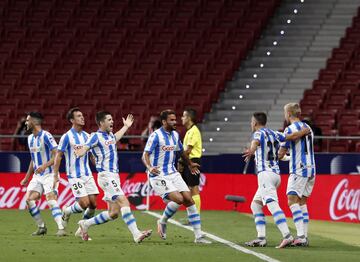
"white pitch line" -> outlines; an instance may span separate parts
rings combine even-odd
[[[203,231],[202,231],[206,236],[207,237],[213,240],[228,246],[237,250],[241,252],[255,256],[261,259],[262,260],[269,262],[279,262],[281,261],[272,258],[264,254],[253,251],[236,244],[232,242],[219,237],[210,233]],[[175,225],[188,230],[193,231],[192,227],[183,225],[177,221],[169,218],[168,222]],[[161,218],[161,215],[151,211],[143,211],[146,213],[152,216],[159,218]]]

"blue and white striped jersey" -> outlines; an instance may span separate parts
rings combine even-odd
[[[260,143],[255,152],[255,158],[256,168],[258,173],[265,171],[270,171],[279,174],[280,172],[278,160],[278,151],[280,147],[280,143],[285,141],[285,137],[282,133],[272,130],[268,128],[262,128],[253,133],[253,140],[258,140]]]
[[[86,142],[89,137],[88,133],[84,131],[78,132],[73,128],[72,128],[64,134],[61,138],[59,143],[58,150],[63,152],[65,156],[66,164],[66,172],[68,178],[79,178],[83,176],[88,176],[92,175],[91,170],[89,164],[89,157],[88,153],[78,159],[75,154],[75,149],[81,148]]]
[[[97,171],[99,172],[108,171],[106,172],[119,173],[118,163],[118,159],[116,143],[116,138],[114,134],[105,132],[99,130],[96,132],[92,133],[86,142],[86,146],[90,147],[91,151],[95,158],[96,166]]]
[[[160,171],[160,175],[168,175],[177,172],[175,165],[176,155],[176,151],[183,151],[183,146],[180,140],[180,136],[179,136],[178,132],[174,131],[169,132],[165,131],[163,127],[162,127],[151,134],[148,140],[144,150],[145,151],[150,153],[150,162],[152,166],[158,166]]]
[[[290,173],[305,177],[313,177],[315,174],[315,162],[314,155],[313,138],[313,134],[312,129],[310,134],[296,141],[288,141],[281,146],[289,149],[290,155],[289,169]],[[300,131],[304,126],[311,129],[308,125],[304,123],[299,121],[294,123],[289,126],[284,130],[284,134],[290,134],[297,131]]]
[[[28,136],[28,144],[31,156],[33,163],[34,170],[36,170],[38,167],[47,162],[51,159],[51,151],[58,146],[53,136],[47,131],[42,130],[35,136],[32,134]],[[49,166],[51,167],[46,168],[46,170],[40,174],[38,174],[42,176],[48,174],[53,173],[53,166]]]

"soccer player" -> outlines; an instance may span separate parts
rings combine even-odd
[[[179,135],[176,131],[176,116],[174,111],[170,110],[161,111],[160,118],[162,123],[162,127],[151,134],[147,142],[142,158],[143,162],[147,169],[151,185],[157,194],[161,196],[164,201],[168,202],[161,219],[157,221],[159,234],[162,239],[166,240],[166,227],[168,219],[171,218],[182,204],[186,206],[189,221],[194,230],[195,238],[195,243],[200,243],[207,244],[212,243],[204,237],[201,231],[201,223],[200,216],[196,208],[194,201],[191,196],[190,190],[175,167],[176,151],[180,151],[183,159],[193,174],[198,173],[199,164],[191,162],[186,154],[184,153],[182,144],[180,140]]]
[[[255,219],[256,229],[258,233],[257,239],[244,243],[248,246],[256,247],[255,246],[263,247],[267,245],[266,237],[265,218],[263,211],[263,207],[266,206],[273,216],[275,222],[283,237],[283,239],[277,248],[284,248],[292,244],[293,239],[288,228],[285,215],[278,203],[277,189],[280,184],[280,171],[278,163],[278,155],[277,153],[280,147],[280,142],[287,140],[295,140],[306,134],[310,130],[305,129],[287,136],[285,137],[282,133],[276,132],[268,128],[266,128],[267,118],[266,114],[262,112],[255,112],[252,117],[251,126],[253,136],[250,148],[245,153],[246,161],[249,161],[251,156],[255,153],[255,159],[257,171],[258,185],[258,189],[251,204],[251,209]]]
[[[62,213],[57,202],[57,191],[58,183],[54,183],[54,181],[58,181],[58,173],[54,173],[53,168],[54,159],[57,145],[56,141],[50,133],[42,129],[41,125],[44,117],[38,112],[31,112],[27,115],[26,122],[27,129],[33,133],[28,136],[28,145],[31,155],[31,159],[28,170],[24,179],[20,182],[23,186],[27,185],[31,175],[34,174],[27,188],[26,195],[26,202],[30,213],[39,228],[32,234],[33,236],[44,235],[47,233],[47,228],[40,214],[40,210],[35,202],[40,199],[42,194],[44,194],[51,211],[53,217],[58,227],[57,236],[65,236],[66,234],[61,220]]]
[[[67,120],[72,124],[72,128],[61,137],[55,158],[54,169],[54,173],[58,173],[62,157],[65,155],[66,163],[66,171],[68,180],[71,185],[72,192],[76,200],[71,206],[64,206],[62,210],[63,214],[62,218],[64,227],[66,227],[70,218],[71,214],[84,212],[83,219],[88,219],[94,216],[96,207],[96,197],[99,193],[98,189],[92,174],[89,164],[89,158],[93,155],[85,154],[82,158],[77,158],[75,154],[75,148],[81,148],[85,143],[90,135],[83,130],[85,123],[84,117],[79,108],[71,108],[67,114]],[[74,235],[81,236],[79,228]]]
[[[196,111],[193,109],[186,109],[183,113],[182,119],[182,124],[186,127],[187,131],[185,135],[183,144],[184,148],[184,152],[192,162],[201,165],[202,147],[202,140],[200,131],[196,124]],[[187,165],[184,165],[183,161],[179,161],[179,172],[181,168],[182,177],[189,188],[197,209],[200,215],[201,201],[199,188],[200,180],[200,175],[196,173],[193,175]]]
[[[127,225],[132,235],[135,242],[139,243],[151,235],[152,231],[150,230],[140,231],[137,226],[136,221],[131,211],[129,203],[120,186],[120,182],[118,164],[118,159],[116,143],[122,138],[125,133],[132,125],[134,120],[132,115],[128,115],[125,121],[123,117],[123,122],[124,126],[117,132],[113,135],[113,124],[114,122],[110,113],[105,111],[96,112],[96,120],[99,130],[91,134],[83,147],[75,149],[75,153],[79,158],[84,156],[90,149],[96,160],[96,168],[98,172],[98,183],[104,192],[104,199],[108,204],[108,211],[104,211],[92,218],[85,220],[80,220],[78,224],[80,225],[83,240],[87,241],[89,239],[88,232],[89,227],[102,224],[117,218],[120,212],[124,221]]]
[[[285,119],[289,125],[284,131],[285,134],[291,134],[304,127],[306,127],[311,130],[309,134],[296,141],[288,142],[282,145],[279,153],[279,157],[285,155],[287,151],[290,151],[289,174],[290,172],[287,188],[288,203],[292,213],[294,222],[297,232],[297,236],[292,245],[299,246],[308,246],[308,230],[309,216],[306,203],[308,198],[311,194],[315,183],[315,165],[313,141],[314,136],[310,127],[306,124],[300,121],[301,109],[298,103],[289,103],[284,106],[284,111]]]

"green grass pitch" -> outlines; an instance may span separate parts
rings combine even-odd
[[[140,244],[133,243],[129,232],[123,221],[119,219],[100,226],[92,227],[89,232],[93,240],[86,242],[74,237],[73,234],[77,228],[76,222],[80,219],[80,215],[73,215],[68,228],[69,236],[61,238],[54,236],[56,232],[56,226],[48,210],[42,212],[43,217],[47,224],[48,234],[43,237],[35,237],[29,236],[36,228],[30,216],[27,211],[9,210],[0,210],[0,261],[34,261],[39,262],[52,261],[75,262],[110,261],[121,261],[125,262],[138,261],[174,262],[179,261],[183,262],[188,261],[205,262],[218,261],[262,261],[254,256],[242,253],[225,245],[216,242],[210,245],[194,245],[193,232],[169,224],[166,241],[161,240],[156,232],[156,218],[141,212],[134,212],[140,229],[151,228],[155,231],[152,237]],[[282,261],[296,262],[323,261],[360,261],[360,224],[339,223],[319,221],[311,221],[310,228],[310,247],[304,248],[290,248],[279,250],[274,248],[280,241],[281,236],[274,224],[272,218],[268,217],[267,233],[268,239],[268,246],[264,248],[248,248],[254,251],[262,253],[272,258]],[[254,238],[255,230],[252,217],[238,212],[203,211],[201,214],[203,230],[240,245]],[[178,220],[185,217],[185,212],[179,212],[174,218]],[[294,234],[293,222],[288,218],[288,222]]]

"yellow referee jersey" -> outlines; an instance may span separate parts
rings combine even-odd
[[[193,125],[186,133],[183,144],[184,145],[184,149],[187,150],[188,146],[192,146],[193,147],[189,156],[190,159],[195,158],[201,158],[202,152],[202,140],[200,131],[196,125]]]

